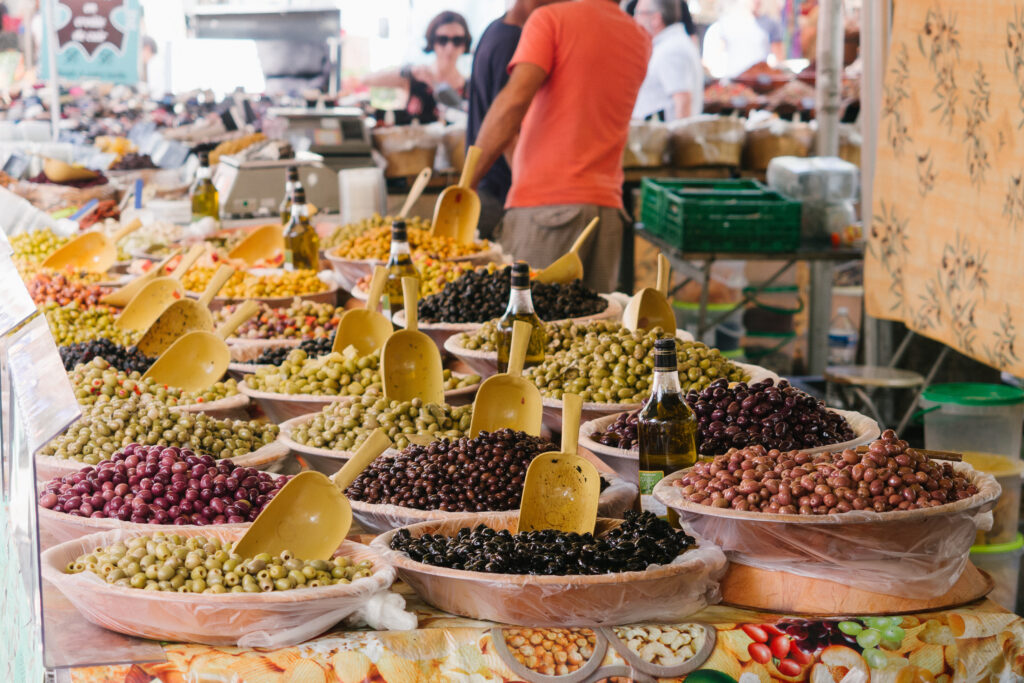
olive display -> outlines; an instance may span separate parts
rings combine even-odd
[[[504,511],[518,509],[527,467],[539,453],[559,450],[557,446],[545,439],[509,429],[501,429],[492,433],[482,432],[476,438],[442,439],[425,446],[409,445],[394,457],[379,457],[370,464],[349,487],[345,494],[351,499],[376,504],[389,504],[416,509],[462,512]]]
[[[246,385],[255,390],[273,393],[327,396],[360,396],[366,393],[383,394],[382,381],[379,368],[380,349],[366,356],[359,356],[349,352],[333,352],[318,358],[311,357],[303,349],[292,349],[280,366],[261,367],[246,378]],[[450,390],[472,386],[480,382],[480,375],[455,376],[446,368],[443,372],[444,390]]]
[[[412,251],[422,253],[440,259],[452,259],[471,255],[488,249],[491,245],[486,241],[466,243],[461,243],[447,236],[435,235],[429,225],[422,228],[415,227],[406,221],[409,244]],[[372,228],[355,237],[340,243],[331,253],[340,258],[356,260],[371,260],[386,261],[389,255],[391,234],[391,227],[389,225]]]
[[[595,432],[590,435],[591,439],[603,445],[624,450],[635,450],[639,449],[638,438],[638,422],[640,410],[621,414],[608,426],[604,432]]]
[[[172,446],[209,454],[218,459],[243,456],[275,441],[279,432],[276,424],[215,418],[203,413],[177,412],[149,395],[133,395],[123,399],[116,399],[84,407],[80,419],[41,449],[43,455],[95,465],[131,444]]]
[[[143,379],[142,374],[136,371],[127,373],[112,366],[105,358],[97,357],[87,363],[77,366],[68,374],[78,402],[83,405],[107,401],[115,398],[123,399],[132,394],[147,394],[170,406],[187,405],[212,402],[238,394],[237,382],[233,378],[217,382],[202,392],[189,392],[157,382],[150,378]]]
[[[8,239],[13,252],[13,258],[31,263],[40,263],[60,247],[70,241],[70,237],[59,236],[50,229],[28,231],[12,235]]]
[[[301,342],[298,347],[284,347],[270,348],[264,351],[256,358],[244,363],[259,365],[280,365],[286,360],[291,351],[297,348],[305,352],[311,357],[318,357],[331,352],[334,337],[319,337],[312,339],[307,339]]]
[[[472,263],[464,261],[448,261],[436,259],[417,252],[412,255],[413,263],[419,275],[420,281],[420,296],[428,296],[439,292],[448,284],[475,267]],[[368,292],[373,274],[367,274],[357,282],[356,287],[364,292]]]
[[[291,297],[328,291],[329,285],[317,277],[317,270],[300,270],[288,271],[282,270],[263,275],[244,271],[236,272],[218,293],[218,297],[239,299],[252,298],[270,298]],[[182,279],[182,286],[189,291],[199,293],[203,292],[217,269],[212,267],[193,266]]]
[[[244,558],[232,552],[233,542],[199,536],[186,537],[158,533],[136,537],[80,556],[68,564],[64,571],[71,574],[89,571],[113,585],[148,590],[203,594],[272,592],[352,583],[373,574],[373,564],[368,561],[355,562],[349,557],[341,556],[326,560],[304,561],[286,550],[275,556],[263,552],[251,558]]]
[[[501,268],[492,266],[464,273],[438,293],[421,299],[418,304],[418,315],[422,322],[463,323],[481,323],[500,317],[508,304],[511,286],[510,281],[511,265]],[[609,302],[587,287],[579,279],[567,284],[547,284],[535,281],[531,281],[531,295],[535,311],[541,319],[547,321],[589,316],[600,313],[607,308]]]
[[[375,429],[380,428],[386,432],[398,449],[408,447],[410,436],[429,436],[435,438],[459,439],[470,427],[472,406],[453,407],[448,405],[424,404],[419,398],[404,402],[390,401],[379,394],[367,394],[351,403],[334,403],[327,406],[310,420],[296,427],[290,436],[294,441],[307,446],[331,450],[350,451],[358,448]]]
[[[60,347],[59,352],[66,370],[72,370],[78,365],[88,363],[96,358],[102,358],[113,367],[126,372],[136,372],[142,374],[146,372],[155,360],[141,353],[134,347],[124,347],[104,338],[99,338],[94,340]]]
[[[340,317],[344,310],[328,303],[321,303],[295,298],[287,308],[272,308],[261,302],[259,314],[242,324],[235,332],[233,336],[244,339],[307,339],[323,337],[332,337]],[[233,304],[225,306],[214,315],[215,320],[220,323],[237,310],[237,306]]]
[[[599,335],[607,333],[619,334],[624,328],[620,322],[609,320],[581,321],[564,320],[556,322],[548,322],[544,324],[547,341],[545,349],[546,355],[570,348],[581,339],[590,335]],[[496,321],[492,320],[484,323],[472,334],[466,333],[460,334],[461,344],[465,349],[497,352],[498,329]]]
[[[321,249],[330,250],[363,234],[372,229],[379,228],[389,228],[396,217],[389,215],[382,216],[376,212],[373,216],[356,222],[340,226],[334,229],[328,237],[321,242]],[[431,230],[431,221],[417,216],[411,216],[404,219],[408,228],[427,231]]]
[[[565,392],[580,394],[584,402],[629,404],[642,402],[650,393],[654,363],[653,350],[656,339],[663,334],[661,329],[631,332],[621,327],[612,332],[588,335],[574,342],[571,347],[547,356],[542,364],[524,369],[523,376],[535,383],[545,397],[560,399]],[[747,380],[745,372],[722,356],[720,351],[694,341],[683,341],[676,339],[680,383],[683,389],[702,388],[721,378],[731,381]]]
[[[726,380],[718,380],[699,391],[691,390],[685,398],[697,417],[699,426],[698,445],[700,455],[718,455],[733,447],[741,448],[750,445],[762,445],[769,449],[778,449],[782,451],[808,449],[849,441],[856,435],[844,417],[827,409],[823,402],[782,380],[777,383],[770,379],[749,385],[743,382],[730,386]]]
[[[82,307],[76,301],[61,307],[55,303],[47,303],[41,307],[57,346],[64,346],[91,341],[98,338],[105,338],[123,346],[130,346],[142,335],[138,331],[120,329],[115,323],[119,310],[104,306]]]
[[[710,461],[700,461],[682,477],[673,482],[689,501],[713,507],[784,514],[819,515],[864,510],[883,512],[934,507],[964,499],[979,492],[966,474],[955,471],[950,463],[933,461],[898,438],[893,430],[887,430],[863,454],[851,449],[839,452],[811,455],[795,451],[787,452],[756,446],[733,450]]]
[[[652,565],[667,564],[696,543],[695,539],[673,528],[665,521],[648,512],[639,513],[631,510],[626,512],[624,521],[617,527],[597,537],[589,533],[583,535],[552,530],[538,530],[513,534],[507,530],[498,531],[481,524],[472,529],[464,527],[454,536],[425,534],[414,539],[407,529],[401,529],[391,538],[390,549],[406,553],[412,560],[429,565],[484,573],[531,575],[590,575],[644,570]]]
[[[85,282],[63,273],[40,272],[36,274],[26,283],[31,297],[36,304],[55,303],[62,306],[75,302],[84,308],[98,305],[102,297],[109,293],[111,289]]]
[[[39,496],[39,504],[43,507],[74,516],[117,519],[125,522],[155,524],[198,525],[252,522],[290,477],[275,477],[251,468],[235,466],[229,459],[218,461],[209,455],[200,455],[188,449],[131,444],[97,465],[47,482]]]

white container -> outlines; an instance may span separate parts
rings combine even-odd
[[[787,196],[801,201],[832,202],[857,199],[859,170],[855,165],[836,157],[800,157],[786,156],[773,158],[767,167],[766,178],[768,186]]]
[[[970,553],[970,559],[976,566],[989,574],[996,585],[987,597],[1011,612],[1016,610],[1019,574],[1021,557],[1024,552],[1024,535],[1018,533],[1014,542],[996,545],[972,546]]]
[[[1020,458],[1022,425],[1024,421],[1024,390],[1006,385],[974,383],[950,383],[930,386],[921,396],[924,418],[926,449],[997,454],[1015,458]]]
[[[370,217],[377,213],[382,215],[386,214],[386,190],[384,174],[378,167],[342,169],[338,174],[341,221],[342,225],[357,222]]]

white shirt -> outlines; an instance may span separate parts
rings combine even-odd
[[[666,122],[675,119],[675,108],[672,97],[675,93],[686,92],[691,95],[691,116],[701,114],[703,105],[704,75],[698,50],[681,23],[674,23],[653,37],[652,52],[646,76],[639,91],[633,113],[633,119],[643,119],[664,110]]]
[[[770,50],[769,36],[750,12],[729,12],[711,25],[705,35],[703,56],[713,76],[720,78],[734,78],[752,66],[766,60]]]

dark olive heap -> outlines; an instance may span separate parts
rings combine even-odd
[[[590,533],[582,535],[551,530],[540,530],[513,534],[506,530],[497,531],[481,524],[472,529],[463,527],[455,536],[425,534],[413,539],[407,529],[400,529],[390,541],[391,549],[405,553],[415,561],[434,566],[498,574],[563,575],[590,575],[644,570],[651,565],[666,564],[695,544],[695,539],[670,527],[668,523],[649,512],[628,511],[622,525],[596,538]]]
[[[424,322],[463,323],[481,323],[500,317],[504,312],[509,301],[511,266],[495,270],[483,269],[466,272],[439,292],[420,300],[418,304],[418,316]],[[535,281],[531,282],[532,299],[535,311],[542,320],[549,321],[589,316],[599,313],[607,307],[607,301],[588,288],[579,279],[567,284],[546,284]]]
[[[279,347],[265,350],[261,355],[254,359],[245,363],[251,364],[280,366],[288,356],[296,347]],[[302,341],[297,347],[307,352],[309,357],[314,358],[331,352],[333,343],[333,337],[321,337]]]
[[[639,410],[620,414],[614,422],[606,428],[605,432],[595,432],[589,437],[602,445],[625,450],[634,450],[638,448],[638,424]]]
[[[389,504],[416,509],[461,512],[507,511],[519,507],[526,470],[534,457],[540,453],[559,450],[556,445],[544,439],[509,429],[502,429],[492,433],[482,432],[476,439],[462,438],[454,441],[442,439],[425,446],[410,444],[393,458],[377,458],[353,483],[345,493],[350,499],[375,504]]]
[[[699,421],[698,448],[700,455],[716,455],[724,453],[730,449],[758,445],[782,451],[809,449],[843,442],[854,438],[855,434],[843,416],[828,410],[823,402],[781,380],[776,384],[770,379],[749,385],[743,382],[730,386],[727,380],[722,379],[714,382],[700,392],[690,391],[685,398]]]
[[[99,356],[116,368],[129,374],[133,372],[145,373],[155,360],[142,354],[134,347],[125,347],[105,338],[98,338],[93,340],[60,347],[59,352],[66,370],[71,371],[78,365],[88,363]]]

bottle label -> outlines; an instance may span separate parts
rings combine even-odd
[[[284,249],[284,261],[283,265],[285,270],[291,271],[295,269],[294,264],[294,252],[290,249]]]
[[[658,517],[665,518],[668,512],[666,506],[656,499],[652,494],[654,488],[657,483],[665,477],[665,473],[659,470],[651,471],[639,470],[639,485],[641,496],[641,506],[642,510],[652,512]]]

